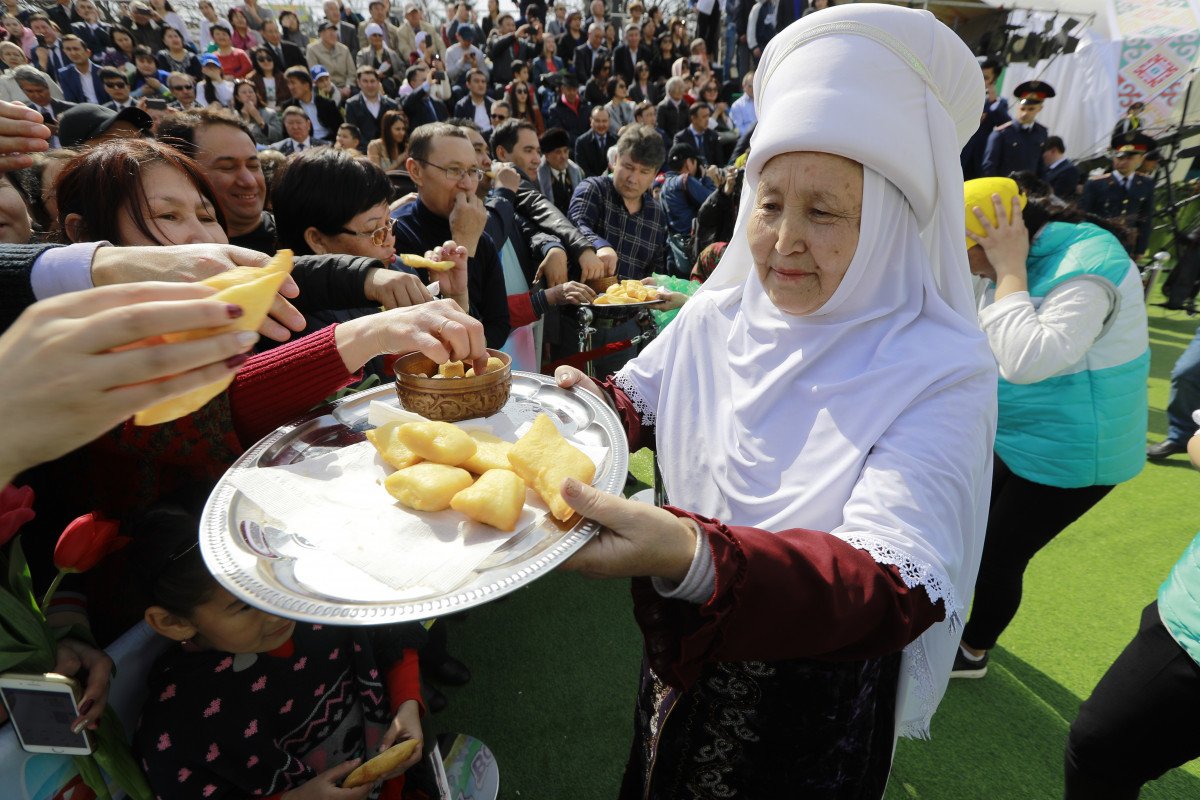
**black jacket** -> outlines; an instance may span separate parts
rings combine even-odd
[[[327,131],[326,141],[332,142],[336,135],[337,130],[343,122],[342,114],[335,102],[314,93],[312,97],[317,109],[317,116],[320,123]],[[303,110],[303,106],[298,98],[293,97],[281,104],[279,110],[281,118],[284,109],[294,106]]]
[[[429,98],[427,89],[422,88],[410,93],[402,102],[402,107],[409,120],[410,131],[422,125],[432,122],[443,121],[449,117],[445,104],[440,101]],[[429,102],[433,110],[431,114]]]
[[[519,170],[521,180],[513,202],[517,213],[535,227],[559,240],[565,247],[572,261],[577,261],[584,252],[594,249],[590,239],[582,233],[560,209],[540,189],[528,176]]]
[[[689,125],[688,105],[685,100],[681,100],[678,109],[674,105],[668,95],[656,106],[656,118],[658,126],[673,140],[676,133]]]
[[[594,131],[588,130],[577,138],[574,145],[574,159],[584,172],[585,177],[593,177],[605,174],[608,168],[608,149],[617,143],[617,137],[610,131],[604,135],[603,141],[599,141]]]
[[[715,131],[707,128],[701,136],[703,146],[698,149],[704,165],[722,165],[723,161],[720,156],[721,152],[719,138]],[[690,125],[688,124],[676,133],[672,141],[676,144],[684,143],[696,147],[696,139]],[[661,118],[658,124],[662,125]]]
[[[272,50],[276,56],[276,60],[280,59],[280,49],[282,52],[281,66],[277,67],[277,73],[293,66],[308,66],[304,51],[294,43],[282,39],[278,46],[263,41],[262,46]]]
[[[635,77],[635,68],[637,61],[644,60],[648,64],[651,59],[650,50],[643,45],[639,45],[637,52],[631,52],[627,44],[621,44],[614,48],[612,56],[612,75],[618,75],[624,78],[629,85],[633,84]]]
[[[360,141],[359,150],[365,153],[369,142],[380,137],[382,115],[388,111],[398,109],[398,105],[394,100],[381,94],[379,114],[375,117],[369,111],[364,97],[361,92],[346,100],[344,107],[345,121],[358,127],[362,135]]]
[[[1048,168],[1042,179],[1050,184],[1055,194],[1064,200],[1073,201],[1079,192],[1080,172],[1074,162],[1067,158],[1052,168]]]

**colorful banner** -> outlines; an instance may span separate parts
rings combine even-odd
[[[1167,123],[1178,116],[1189,78],[1188,71],[1197,64],[1197,55],[1200,51],[1200,18],[1189,0],[1118,0],[1114,6],[1121,46],[1120,63],[1118,74],[1118,94],[1122,110],[1138,100],[1147,103],[1148,122],[1153,125]],[[1200,109],[1200,86],[1191,101],[1191,109]]]

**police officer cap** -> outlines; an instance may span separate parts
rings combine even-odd
[[[1156,143],[1153,138],[1139,131],[1130,131],[1113,137],[1111,144],[1114,152],[1120,154],[1127,154],[1142,155],[1154,150]]]
[[[1014,95],[1019,98],[1022,105],[1041,103],[1046,99],[1055,97],[1056,93],[1050,85],[1042,81],[1033,80],[1025,82],[1018,85],[1014,91]]]

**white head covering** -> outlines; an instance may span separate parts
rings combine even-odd
[[[959,38],[927,12],[870,4],[832,7],[788,26],[769,43],[755,78],[756,130],[752,140],[738,222],[717,271],[665,332],[616,378],[651,424],[655,424],[665,488],[672,503],[733,525],[826,531],[869,553],[880,563],[898,566],[907,586],[923,586],[933,602],[945,602],[946,618],[905,649],[897,724],[902,735],[928,735],[930,718],[944,692],[958,639],[959,613],[973,591],[986,524],[996,409],[996,376],[993,358],[977,325],[963,241],[964,219],[959,149],[977,126],[982,79],[975,59]],[[797,151],[833,152],[864,164],[863,205],[858,246],[841,285],[818,311],[802,317],[783,313],[767,297],[753,264],[746,233],[761,169],[775,155]]]

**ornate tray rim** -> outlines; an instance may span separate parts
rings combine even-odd
[[[373,625],[423,620],[481,605],[508,593],[544,575],[577,550],[600,529],[598,523],[581,518],[562,538],[535,556],[510,565],[492,568],[506,574],[477,587],[478,577],[444,595],[408,601],[382,602],[340,601],[320,598],[306,598],[275,588],[257,574],[258,557],[237,543],[240,538],[231,516],[236,490],[226,479],[232,471],[257,466],[260,459],[294,433],[302,437],[304,429],[329,416],[345,425],[337,416],[338,409],[360,403],[366,408],[371,400],[395,396],[393,384],[389,383],[343,397],[330,408],[320,410],[279,428],[257,442],[230,466],[211,492],[202,514],[199,535],[200,550],[209,570],[224,589],[250,604],[289,619],[320,624]],[[562,390],[550,376],[513,370],[513,377],[531,380],[556,391],[569,392],[592,410],[594,420],[608,433],[610,466],[598,488],[609,493],[619,493],[625,484],[629,455],[623,426],[614,410],[586,390]],[[240,560],[253,559],[247,571]],[[556,524],[551,517],[543,524]]]

